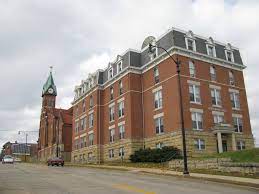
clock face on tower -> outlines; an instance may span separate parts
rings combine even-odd
[[[52,88],[49,88],[48,91],[48,93],[52,94],[54,92]]]

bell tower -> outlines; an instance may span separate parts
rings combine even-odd
[[[55,86],[53,77],[52,72],[52,67],[53,69],[52,65],[50,68],[50,72],[47,80],[43,87],[42,94],[42,108],[55,108],[55,104],[56,100],[57,92],[56,86]]]

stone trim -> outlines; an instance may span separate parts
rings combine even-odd
[[[90,134],[94,133],[94,131],[92,130],[87,133]]]
[[[88,115],[92,114],[94,111],[95,110],[92,110],[88,112]]]
[[[86,133],[84,133],[79,136],[81,137],[85,137],[86,135]]]
[[[213,85],[212,86],[210,83],[209,88],[214,89],[216,89],[221,90],[221,86]]]
[[[187,80],[187,83],[190,84],[200,86],[200,82],[195,81],[191,80]]]
[[[74,140],[79,139],[79,136],[75,136],[77,137],[74,137]]]
[[[118,98],[117,103],[119,103],[125,100],[125,98],[123,97],[119,99]]]
[[[232,117],[242,118],[243,116],[240,114],[234,114],[233,112]]]
[[[233,89],[234,88],[229,88],[229,92],[239,93],[239,90]]]
[[[118,123],[118,126],[124,125],[125,123],[125,121],[120,121],[122,122]]]
[[[203,109],[191,108],[190,107],[190,112],[192,112],[203,113]]]
[[[160,90],[162,90],[162,85],[160,85],[160,86],[152,90],[152,93],[154,93]]]
[[[110,126],[109,125],[109,130],[115,128],[115,124]]]
[[[162,113],[157,114],[153,116],[154,119],[164,116],[164,115],[163,111]]]
[[[224,116],[224,112],[214,111],[212,111],[212,115],[219,115]]]

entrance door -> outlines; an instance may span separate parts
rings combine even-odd
[[[222,140],[222,144],[223,152],[227,152],[227,141],[226,140]]]

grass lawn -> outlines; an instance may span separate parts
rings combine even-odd
[[[256,148],[252,149],[246,150],[231,152],[226,152],[218,154],[206,155],[200,158],[208,159],[209,158],[231,158],[233,162],[238,162],[255,163],[259,163],[259,148]]]

